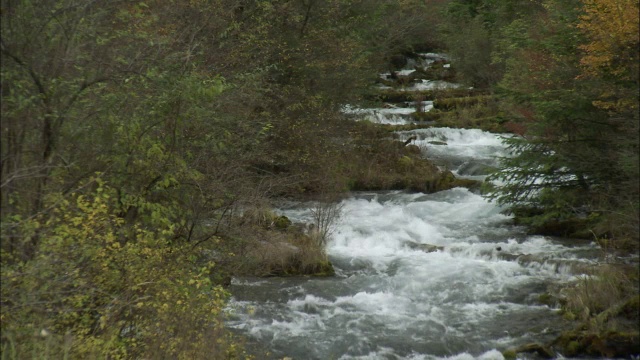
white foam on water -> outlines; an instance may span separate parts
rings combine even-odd
[[[495,349],[493,349],[483,353],[475,356],[466,352],[450,356],[442,357],[433,356],[421,354],[414,354],[406,358],[408,360],[503,360],[505,359],[501,352]],[[375,358],[378,359],[384,359],[382,358]]]
[[[402,69],[404,70],[395,71],[395,74],[398,76],[408,76],[415,72],[417,70],[413,69]],[[379,77],[383,79],[388,79],[391,77],[391,73],[387,72],[385,73],[381,73],[380,72]]]
[[[399,132],[399,134],[406,136],[410,136],[414,134],[418,135],[418,141],[424,141],[426,145],[430,141],[446,142],[447,146],[453,147],[457,146],[476,147],[489,146],[499,148],[505,148],[503,141],[504,137],[510,137],[510,134],[496,134],[477,129],[435,128],[419,129],[408,132]]]
[[[415,112],[415,108],[392,107],[388,108],[362,108],[354,107],[350,105],[345,105],[343,108],[343,113],[349,114],[366,115],[376,113],[387,114],[385,115],[392,114],[400,114],[407,115]]]
[[[409,194],[401,192],[359,193],[341,202],[342,214],[326,247],[327,253],[340,276],[323,280],[249,279],[235,280],[231,285],[242,290],[231,302],[232,314],[229,326],[243,331],[273,348],[279,357],[319,359],[504,359],[498,349],[503,349],[545,336],[544,330],[532,330],[531,321],[542,322],[541,327],[557,328],[556,310],[535,302],[537,295],[546,291],[548,284],[568,282],[575,278],[570,272],[559,270],[555,261],[585,261],[577,255],[596,246],[591,244],[570,247],[546,237],[526,235],[522,229],[510,225],[511,218],[501,213],[501,208],[464,188],[456,188],[432,194]],[[488,148],[503,149],[499,136],[479,131],[461,131],[443,128],[423,133],[419,142],[434,139],[447,142],[446,151],[457,152],[456,147],[473,148],[481,153]],[[279,211],[295,221],[310,222],[312,204],[299,204]],[[265,301],[264,293],[274,294]]]
[[[439,53],[427,52],[429,53],[418,53],[418,55],[424,58],[438,60],[448,60],[450,59],[448,55],[447,54]]]
[[[428,158],[442,165],[446,164],[446,168],[459,176],[483,181],[489,171],[499,165],[499,158],[512,156],[503,142],[504,138],[514,136],[510,134],[495,134],[476,129],[430,128],[409,131],[403,131],[397,132],[400,140],[404,140],[414,135],[418,138],[411,143],[420,147]]]
[[[410,300],[415,300],[434,290],[440,291],[430,300],[441,301],[455,297],[471,297],[491,299],[506,287],[516,287],[544,279],[556,279],[569,276],[558,272],[554,266],[530,266],[512,261],[501,260],[497,255],[496,247],[500,246],[504,252],[518,254],[544,254],[549,258],[567,258],[572,256],[566,247],[552,242],[543,237],[529,237],[524,242],[511,239],[497,243],[491,237],[491,228],[510,220],[496,206],[462,188],[457,188],[440,193],[433,201],[427,196],[421,201],[404,202],[409,198],[398,197],[395,201],[381,202],[377,199],[352,199],[344,202],[344,213],[333,239],[327,246],[328,254],[344,263],[368,263],[369,267],[379,273],[387,273],[393,268],[393,281],[389,285],[396,296],[403,296]],[[416,243],[440,246],[441,250],[428,253],[416,247]],[[451,286],[458,281],[462,284],[460,289]],[[395,304],[404,304],[401,299],[393,298]],[[376,298],[377,304],[384,304],[383,298]],[[468,233],[483,234],[484,230],[487,235],[481,236]]]
[[[446,357],[440,358],[436,358],[436,359],[459,360],[503,360],[505,359],[501,352],[495,349],[486,352],[478,356],[474,356],[468,353],[462,353],[457,355]]]
[[[395,353],[392,348],[381,347],[377,350],[369,353],[365,355],[354,356],[348,355],[344,355],[339,358],[339,360],[374,360],[383,359],[396,358]]]
[[[232,278],[231,283],[231,284],[235,285],[244,286],[257,286],[262,285],[266,283],[266,281],[253,279],[250,280],[248,279]]]
[[[400,89],[402,91],[406,91],[410,92],[415,91],[438,90],[451,89],[456,89],[462,87],[462,85],[441,80],[424,80],[424,79],[419,82],[413,84],[409,87]]]
[[[415,107],[408,108],[404,107],[376,108],[360,108],[349,105],[345,105],[342,110],[343,113],[357,116],[358,119],[369,121],[373,123],[399,125],[406,124],[410,122],[407,116],[417,111]],[[424,108],[427,109],[428,105]]]

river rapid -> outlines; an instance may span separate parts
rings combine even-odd
[[[569,327],[558,313],[556,306],[540,303],[541,295],[575,279],[579,269],[595,263],[599,254],[596,244],[577,243],[567,239],[526,235],[525,229],[513,225],[510,217],[503,214],[497,205],[463,187],[431,194],[407,193],[398,191],[354,193],[340,204],[342,211],[326,250],[338,274],[330,278],[234,278],[230,290],[233,296],[228,308],[230,328],[247,336],[249,348],[256,352],[259,359],[396,359],[504,359],[500,351],[530,342],[549,342]],[[418,145],[429,159],[463,177],[483,179],[496,162],[495,156],[507,155],[499,135],[475,130],[432,128],[399,133],[400,141],[414,135],[418,138],[412,143]],[[295,222],[311,222],[311,203],[284,204],[279,211]]]

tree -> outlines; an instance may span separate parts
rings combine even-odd
[[[422,2],[310,0],[259,1],[219,0],[179,2],[162,0],[94,2],[67,0],[38,2],[2,0],[0,27],[2,137],[0,156],[3,350],[12,346],[26,352],[40,349],[30,334],[44,329],[63,345],[52,357],[79,356],[185,357],[230,356],[223,351],[205,352],[209,347],[226,343],[217,314],[224,302],[224,292],[215,286],[230,269],[212,268],[206,259],[214,254],[221,265],[229,262],[226,250],[253,234],[238,221],[238,209],[267,202],[273,196],[344,191],[355,147],[346,135],[357,126],[346,122],[339,110],[343,102],[359,99],[357,88],[367,87],[386,56],[415,42],[403,36],[425,34],[429,24],[411,21]],[[201,335],[213,328],[211,343]],[[180,325],[179,319],[188,319],[190,327]],[[61,340],[75,338],[71,345]]]
[[[494,177],[508,182],[493,195],[502,203],[537,208],[539,213],[531,219],[534,223],[575,218],[597,218],[603,214],[613,212],[620,213],[620,206],[629,210],[629,204],[623,204],[624,194],[637,193],[630,185],[637,182],[637,176],[628,164],[632,153],[637,152],[637,135],[629,134],[635,122],[615,120],[597,100],[602,95],[598,92],[600,80],[584,74],[584,58],[578,50],[588,41],[581,36],[579,3],[564,3],[549,1],[536,21],[513,23],[510,27],[520,29],[517,36],[513,36],[511,41],[505,39],[502,48],[508,48],[507,70],[499,88],[516,116],[527,126],[527,138],[510,140],[515,156],[505,160],[505,168]],[[631,228],[620,231],[621,237],[634,236]],[[595,226],[599,233],[613,230],[608,226]],[[614,87],[626,91],[618,82]],[[624,214],[622,218],[632,218],[632,214]],[[625,107],[625,111],[633,111],[633,107]],[[602,201],[603,197],[608,199],[606,206]]]

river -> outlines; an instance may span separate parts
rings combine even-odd
[[[527,235],[524,228],[514,226],[510,217],[501,213],[501,208],[463,187],[431,194],[407,193],[399,191],[354,193],[342,202],[342,214],[327,245],[327,252],[338,274],[330,278],[234,278],[230,290],[233,296],[228,308],[229,316],[228,326],[247,336],[255,352],[262,351],[256,358],[277,359],[288,357],[296,360],[317,359],[504,359],[500,351],[530,342],[548,342],[572,325],[564,322],[556,305],[543,304],[539,301],[548,291],[576,279],[576,269],[587,267],[596,262],[599,253],[596,245],[566,239]],[[463,177],[482,179],[496,162],[495,157],[507,154],[499,135],[476,130],[437,128],[400,133],[401,140],[416,134],[416,143],[431,160]],[[312,204],[297,203],[284,206],[279,211],[294,221],[310,222]]]

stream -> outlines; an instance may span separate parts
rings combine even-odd
[[[408,193],[398,191],[355,193],[341,203],[342,215],[327,246],[327,253],[336,269],[337,276],[329,278],[237,278],[232,281],[229,328],[235,329],[270,351],[266,358],[281,359],[287,356],[293,359],[502,359],[501,350],[527,343],[551,341],[567,328],[556,308],[541,304],[537,299],[549,289],[575,279],[575,269],[586,268],[598,259],[598,246],[565,239],[526,235],[525,229],[511,225],[510,217],[502,214],[499,207],[462,187],[432,194]],[[505,152],[499,136],[477,130],[435,128],[406,132],[400,136],[418,135],[415,143],[441,166],[449,168],[459,176],[477,178],[484,176],[477,170],[495,165],[493,156]],[[311,204],[291,204],[279,210],[295,222],[311,222]],[[439,246],[438,251],[426,252],[420,244]]]
[[[326,250],[337,276],[328,278],[233,278],[230,290],[233,296],[228,307],[228,327],[248,337],[247,347],[260,359],[324,360],[329,359],[504,359],[501,351],[532,342],[547,343],[572,326],[563,320],[556,305],[540,302],[546,294],[573,280],[597,261],[600,254],[598,245],[566,239],[527,235],[524,228],[515,226],[499,206],[464,188],[456,188],[432,194],[410,193],[399,191],[354,193],[340,203],[343,213],[335,225]],[[482,180],[497,166],[496,157],[508,155],[501,136],[475,129],[430,128],[397,132],[400,142],[415,136],[412,144],[420,147],[422,153],[441,168],[449,170],[459,177]],[[346,106],[343,112],[368,121],[386,124],[406,124],[417,104],[406,103],[373,109],[363,109]],[[312,223],[312,203],[284,204],[278,211],[294,222]],[[434,87],[455,88],[459,85],[438,81],[422,80],[405,91]],[[438,54],[425,54],[424,67],[443,58]],[[434,102],[423,102],[423,111],[430,111]]]

